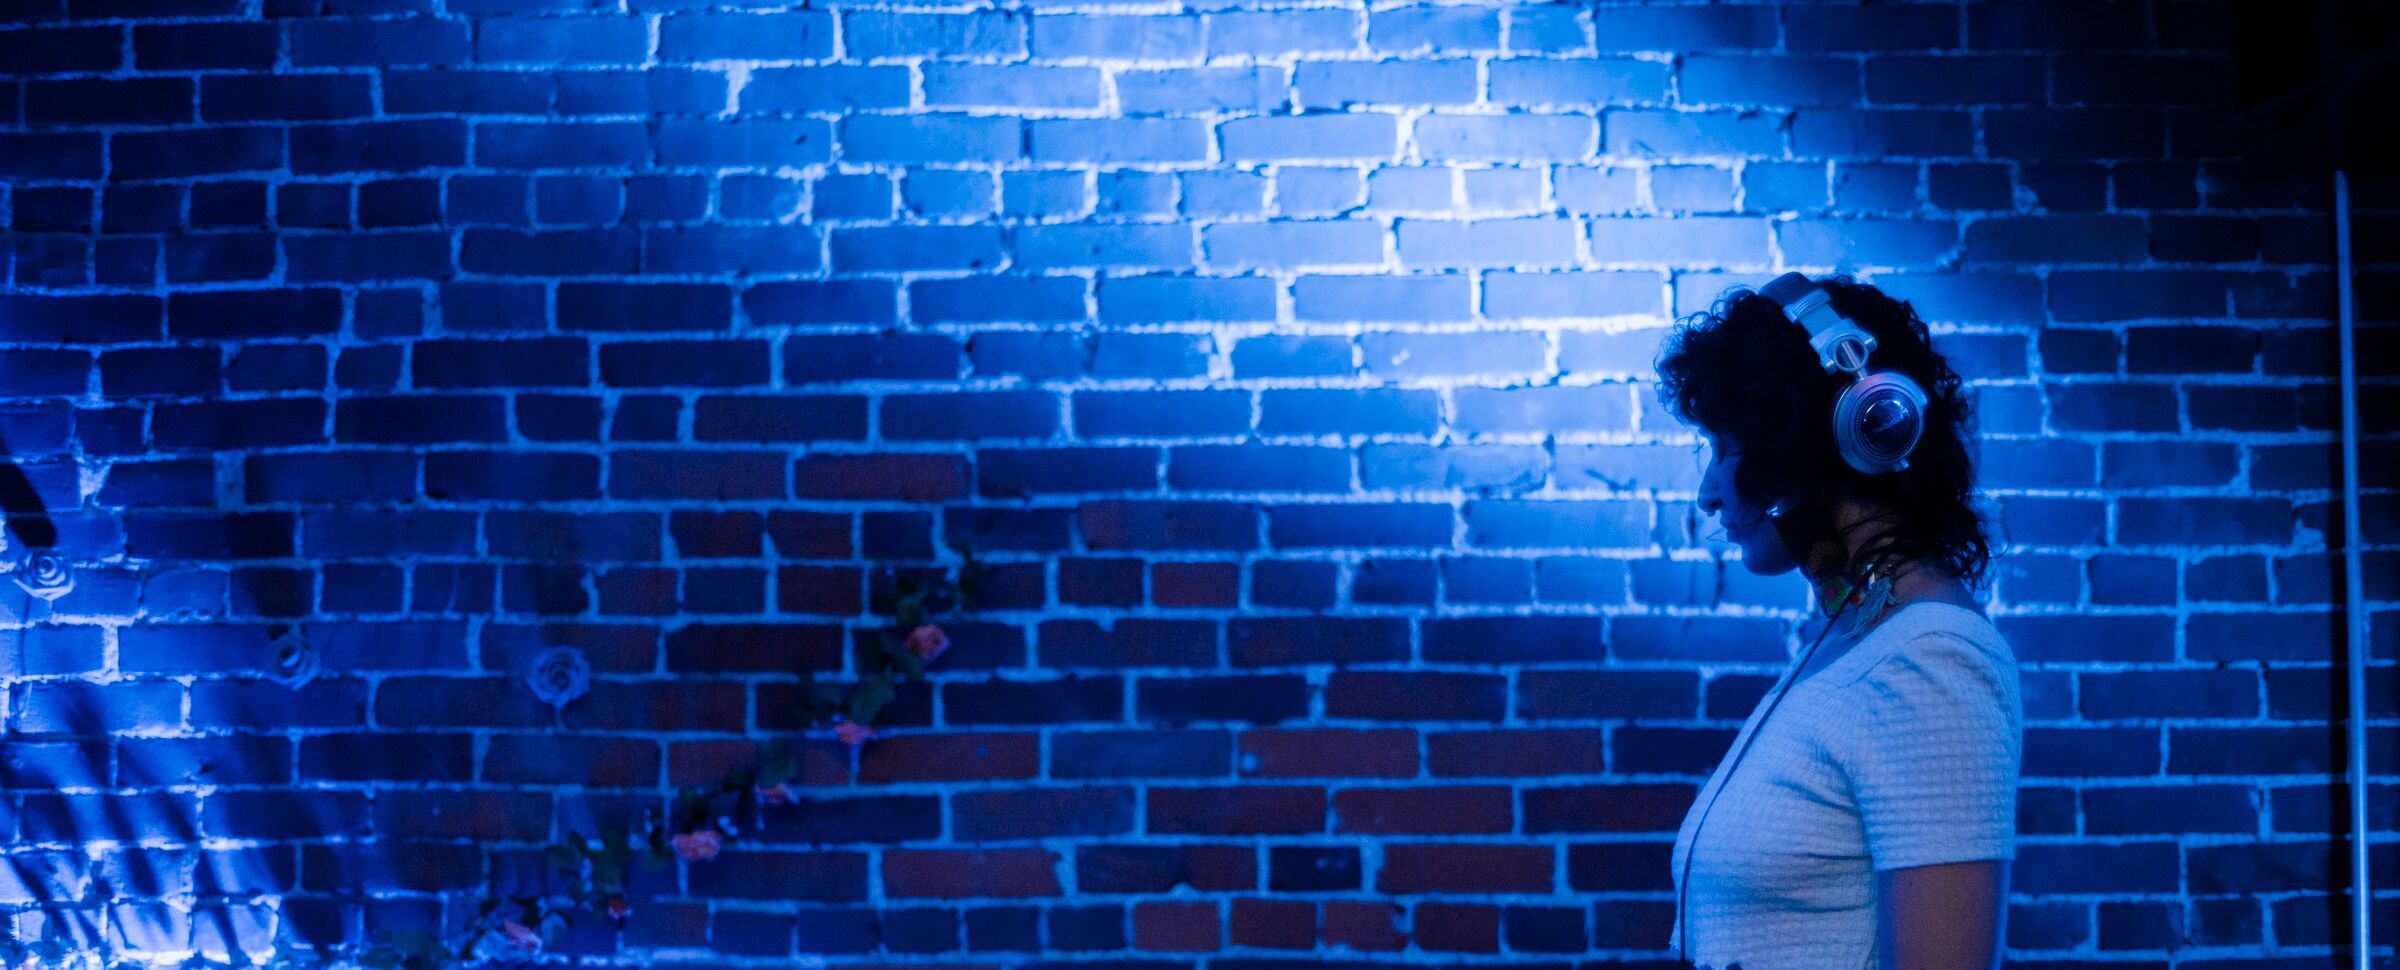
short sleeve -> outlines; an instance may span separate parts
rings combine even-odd
[[[1867,850],[1876,871],[1950,862],[2013,858],[2022,719],[2018,672],[2012,654],[1948,632],[1928,631],[1898,645],[1846,688],[1859,713],[1846,769],[1859,807]]]

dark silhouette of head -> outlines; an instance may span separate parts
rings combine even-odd
[[[1824,372],[1803,328],[1788,321],[1779,304],[1747,287],[1730,287],[1709,309],[1683,317],[1663,343],[1657,363],[1661,398],[1679,419],[1708,436],[1717,450],[1739,455],[1725,466],[1731,494],[1703,494],[1703,510],[1724,515],[1728,532],[1763,573],[1805,565],[1813,574],[1830,568],[1851,575],[1873,564],[1923,560],[1972,585],[1982,583],[1991,556],[1982,517],[1973,504],[1972,411],[1958,376],[1931,344],[1927,328],[1913,306],[1841,274],[1818,279],[1835,309],[1869,331],[1877,341],[1870,368],[1904,373],[1928,394],[1924,430],[1904,470],[1869,476],[1851,467],[1839,454],[1830,412],[1848,376]],[[1835,509],[1847,498],[1869,511],[1848,535],[1836,534]],[[1785,547],[1762,556],[1750,551],[1769,522]],[[1767,517],[1770,506],[1780,506],[1781,515]]]

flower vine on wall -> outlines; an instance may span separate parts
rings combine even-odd
[[[656,870],[675,858],[699,864],[715,858],[729,840],[760,825],[761,805],[793,804],[800,760],[789,738],[763,744],[758,760],[734,766],[717,783],[678,789],[668,810],[647,812],[638,833],[611,832],[593,840],[576,831],[544,851],[551,868],[569,879],[564,899],[528,896],[511,897],[511,906],[486,898],[464,946],[455,952],[418,938],[414,961],[376,965],[399,970],[431,970],[486,953],[482,945],[496,938],[517,957],[536,954],[579,913],[597,914],[620,927],[634,915],[626,887],[634,865]],[[979,598],[987,567],[968,552],[954,579],[947,570],[932,582],[906,571],[892,571],[891,625],[877,628],[856,654],[857,679],[847,684],[820,681],[811,671],[803,671],[798,706],[803,722],[812,730],[830,725],[836,737],[855,748],[878,735],[875,728],[900,683],[924,678],[926,667],[950,648],[950,638],[934,618],[945,612],[970,609]],[[537,658],[527,684],[546,701],[561,708],[588,689],[588,667],[574,648],[553,648]]]
[[[279,952],[262,965],[270,967],[362,967],[374,970],[441,970],[489,961],[535,959],[567,926],[594,917],[620,927],[638,915],[626,888],[636,865],[649,872],[677,860],[706,864],[732,839],[761,826],[761,806],[793,804],[800,760],[790,737],[764,743],[756,760],[734,766],[715,783],[677,789],[668,807],[647,810],[635,831],[608,831],[594,837],[575,831],[541,850],[549,869],[565,878],[563,893],[505,894],[490,886],[456,944],[424,930],[405,931],[339,961]],[[930,579],[911,571],[891,570],[890,624],[855,642],[856,677],[849,683],[828,682],[802,670],[797,711],[809,732],[825,728],[854,749],[879,735],[876,728],[900,683],[923,678],[927,667],[947,651],[952,642],[936,617],[974,607],[988,568],[968,552],[961,566]],[[589,691],[590,668],[580,649],[563,645],[545,650],[532,660],[523,682],[535,696],[559,711]],[[264,667],[267,678],[296,689],[317,675],[321,662],[315,649],[294,629],[271,640]],[[0,929],[0,967],[61,966],[69,954],[55,941],[25,944]],[[237,955],[236,966],[260,966]],[[215,965],[195,958],[183,966]]]

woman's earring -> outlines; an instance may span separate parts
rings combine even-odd
[[[1767,508],[1765,513],[1769,519],[1779,519],[1787,513],[1788,509],[1785,502],[1778,499]]]

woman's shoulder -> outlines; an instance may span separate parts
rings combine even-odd
[[[1903,669],[1917,672],[1962,671],[1996,675],[2004,673],[2013,681],[2017,663],[2012,649],[1991,619],[1972,607],[1937,600],[1907,604],[1888,618],[1876,631],[1876,647],[1844,682],[1848,685],[1890,679]]]

